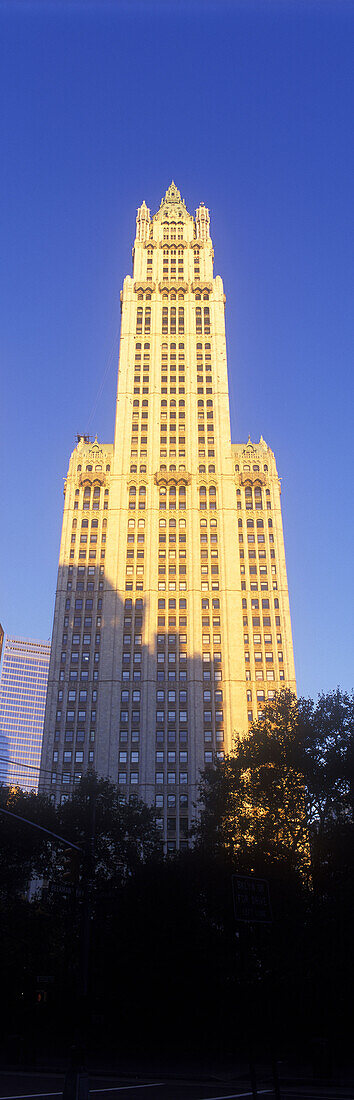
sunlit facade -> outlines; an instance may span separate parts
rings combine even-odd
[[[6,636],[5,641],[0,681],[0,771],[1,783],[19,785],[25,790],[37,790],[38,786],[49,663],[50,651],[50,642],[22,639]]]
[[[79,436],[67,474],[42,764],[44,782],[59,799],[65,797],[88,766],[119,783],[123,797],[136,793],[155,806],[167,849],[185,845],[201,770],[230,749],[236,732],[243,733],[275,691],[287,686],[296,689],[280,501],[280,485],[273,453],[261,437],[260,443],[231,444],[225,330],[225,298],[221,276],[214,276],[209,210],[201,203],[193,219],[176,188],[172,183],[153,218],[145,203],[138,209],[132,275],[125,278],[121,299],[122,313],[114,445],[100,444]]]

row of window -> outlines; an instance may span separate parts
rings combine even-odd
[[[103,468],[102,464],[96,464],[93,468],[93,464],[87,464],[85,467],[85,471],[90,472],[97,471],[101,471],[104,469]],[[109,472],[111,468],[110,464],[106,464],[105,469],[106,472]],[[77,468],[77,472],[81,472],[82,470],[82,465],[78,464]]]
[[[69,703],[75,702],[78,698],[79,704],[87,702],[90,697],[90,692],[87,687],[78,689],[78,691],[75,686],[74,688],[69,688],[68,692],[67,699]],[[93,689],[91,699],[96,704],[98,695],[97,689]],[[59,688],[58,693],[58,703],[62,703],[63,699],[63,690]]]
[[[168,808],[173,808],[179,803],[180,810],[185,810],[188,806],[188,792],[183,792],[179,794],[178,802],[177,804],[176,798],[176,794],[169,792],[166,797],[163,793],[156,793],[155,798],[155,806],[158,808],[163,809],[166,804]]]
[[[244,463],[242,467],[243,471],[251,471],[251,466],[248,464]],[[252,466],[252,471],[255,472],[259,472],[260,468],[259,464],[255,464],[253,465]],[[237,463],[237,465],[235,465],[235,472],[239,472],[240,471],[240,467]],[[266,463],[263,467],[264,472],[268,472],[268,466]]]
[[[182,771],[178,773],[174,771],[167,771],[167,774],[165,778],[165,773],[159,771],[155,773],[155,786],[163,785],[167,782],[168,785],[187,785],[188,783],[188,772]]]

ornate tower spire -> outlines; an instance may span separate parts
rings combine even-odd
[[[149,235],[150,217],[150,211],[143,199],[142,205],[138,208],[136,221],[137,229],[136,236],[138,241],[146,241]]]

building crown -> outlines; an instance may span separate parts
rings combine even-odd
[[[175,218],[182,215],[189,217],[191,217],[188,213],[185,203],[181,196],[180,192],[175,184],[173,180],[172,181],[161,201],[160,206],[155,217],[159,218],[162,216]]]

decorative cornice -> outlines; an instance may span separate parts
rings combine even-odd
[[[206,281],[201,281],[200,279],[192,282],[191,287],[192,291],[200,290],[202,292],[206,290],[211,292],[213,288],[213,283]]]
[[[177,291],[182,290],[187,293],[189,285],[187,282],[176,280],[164,280],[158,284],[159,291],[166,290],[168,291],[173,290]]]
[[[173,241],[168,241],[164,240],[160,241],[158,246],[160,249],[171,248],[177,249],[180,248],[185,248],[189,247],[189,242],[183,239],[178,239]]]
[[[149,281],[141,281],[134,282],[133,288],[134,292],[141,290],[144,292],[150,290],[148,291],[152,291],[156,288],[156,283]]]
[[[101,485],[106,485],[106,477],[104,471],[83,471],[79,476],[79,484],[80,486],[86,483],[92,484],[96,482]]]
[[[259,471],[258,472],[248,471],[241,471],[235,475],[236,481],[241,485],[245,485],[250,482],[253,485],[257,483],[264,486],[267,482],[267,479],[263,472]]]
[[[160,468],[155,474],[154,477],[155,484],[160,485],[160,484],[173,485],[183,484],[185,485],[190,484],[191,476],[187,471],[179,471],[164,470]]]

